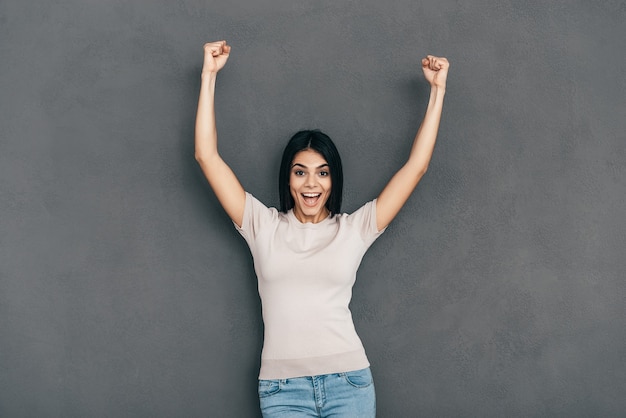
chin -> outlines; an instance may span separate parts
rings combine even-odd
[[[317,205],[312,207],[304,205],[305,204],[299,201],[294,205],[294,211],[299,213],[308,218],[317,218],[325,215],[325,211],[331,212],[326,208],[326,201],[318,203]]]
[[[323,206],[319,208],[307,208],[304,210],[301,209],[301,212],[306,215],[309,216],[316,216],[322,214],[325,208]]]

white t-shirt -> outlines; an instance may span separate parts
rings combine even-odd
[[[318,223],[300,223],[291,210],[286,214],[265,206],[248,192],[241,229],[235,225],[248,244],[252,254],[262,303],[265,334],[259,379],[278,379],[344,372],[361,369],[370,366],[363,347],[354,327],[349,305],[358,267],[367,249],[383,231],[378,231],[376,223],[376,201],[370,201],[352,214],[337,214]]]

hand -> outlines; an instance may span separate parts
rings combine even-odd
[[[228,59],[231,48],[225,41],[221,41],[217,42],[206,43],[204,46],[204,60],[202,72],[205,73],[216,73],[222,69],[226,63]]]
[[[422,59],[422,69],[426,79],[432,87],[445,88],[446,84],[447,75],[449,67],[449,63],[447,59],[443,57],[436,57],[432,55],[428,55],[426,58]]]

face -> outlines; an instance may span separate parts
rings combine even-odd
[[[331,188],[332,184],[328,164],[322,155],[315,151],[309,149],[298,152],[292,161],[289,180],[289,186],[291,195],[295,202],[294,211],[294,215],[303,223],[307,222],[316,223],[322,221],[329,215],[329,211],[325,206],[331,192]]]

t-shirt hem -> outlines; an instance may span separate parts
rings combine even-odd
[[[262,359],[259,380],[282,379],[338,373],[342,373],[367,368],[370,364],[363,348],[359,350],[330,355],[306,358],[290,359]]]

